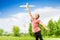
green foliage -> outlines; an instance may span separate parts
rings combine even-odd
[[[60,36],[60,17],[58,21],[56,24],[56,31],[55,35],[58,36]]]
[[[4,31],[3,29],[0,29],[0,35],[1,37]]]
[[[55,28],[54,23],[52,20],[49,20],[48,25],[47,25],[50,30],[48,34],[49,36],[53,35],[55,31],[54,32]]]
[[[13,26],[13,30],[14,36],[19,36],[20,32],[19,34],[20,30],[18,26]]]
[[[30,23],[29,26],[29,33],[31,36],[35,36],[34,35],[32,31],[32,23]]]
[[[60,20],[59,18],[58,22],[50,20],[49,19],[48,25],[47,25],[50,30],[51,31],[47,32],[48,34],[46,35],[50,36],[54,36],[52,35],[59,36],[60,36]]]
[[[60,19],[59,17],[58,23],[60,26]]]

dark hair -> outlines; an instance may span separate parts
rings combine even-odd
[[[40,16],[41,15],[37,14],[38,17],[36,18],[37,20]]]

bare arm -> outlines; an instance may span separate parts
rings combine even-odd
[[[44,24],[43,25],[41,21],[39,24],[40,24],[47,30],[49,30]]]
[[[35,20],[34,19],[31,13],[30,9],[28,5],[26,5],[26,7],[31,18],[31,20]]]

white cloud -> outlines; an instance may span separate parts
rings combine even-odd
[[[28,27],[29,29],[28,25],[30,21],[30,18],[28,12],[26,13],[18,13],[13,15],[12,14],[10,18],[0,18],[0,28],[4,29],[6,31],[11,32],[12,30],[12,26],[14,25],[18,25],[20,28],[22,33],[23,31],[25,34],[25,31],[28,32]],[[44,24],[48,24],[46,23],[52,18],[54,20],[58,20],[58,19],[60,16],[60,8],[47,7],[43,7],[45,8],[38,8],[33,11],[32,10],[32,14],[37,13],[39,13],[41,17],[39,18]],[[23,24],[27,25],[26,26],[25,28]]]
[[[6,31],[11,32],[12,30],[13,25],[16,25],[20,27],[22,33],[23,31],[24,33],[26,32],[24,31],[29,32],[25,30],[29,30],[28,29],[28,23],[30,20],[28,14],[24,13],[18,13],[14,15],[13,15],[9,18],[4,18],[0,19],[0,29],[4,29]],[[25,24],[27,27],[24,27],[24,23]],[[27,18],[27,16],[28,16],[28,17]],[[24,29],[25,28],[27,29]]]

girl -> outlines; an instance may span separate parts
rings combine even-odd
[[[26,7],[31,18],[32,22],[32,30],[35,35],[36,40],[38,40],[38,38],[41,40],[43,40],[41,33],[41,29],[37,26],[40,24],[42,24],[40,20],[37,19],[40,17],[39,14],[35,14],[34,17],[32,15],[30,11],[30,9],[28,5],[26,5]],[[43,25],[43,27],[47,30],[49,29]]]

